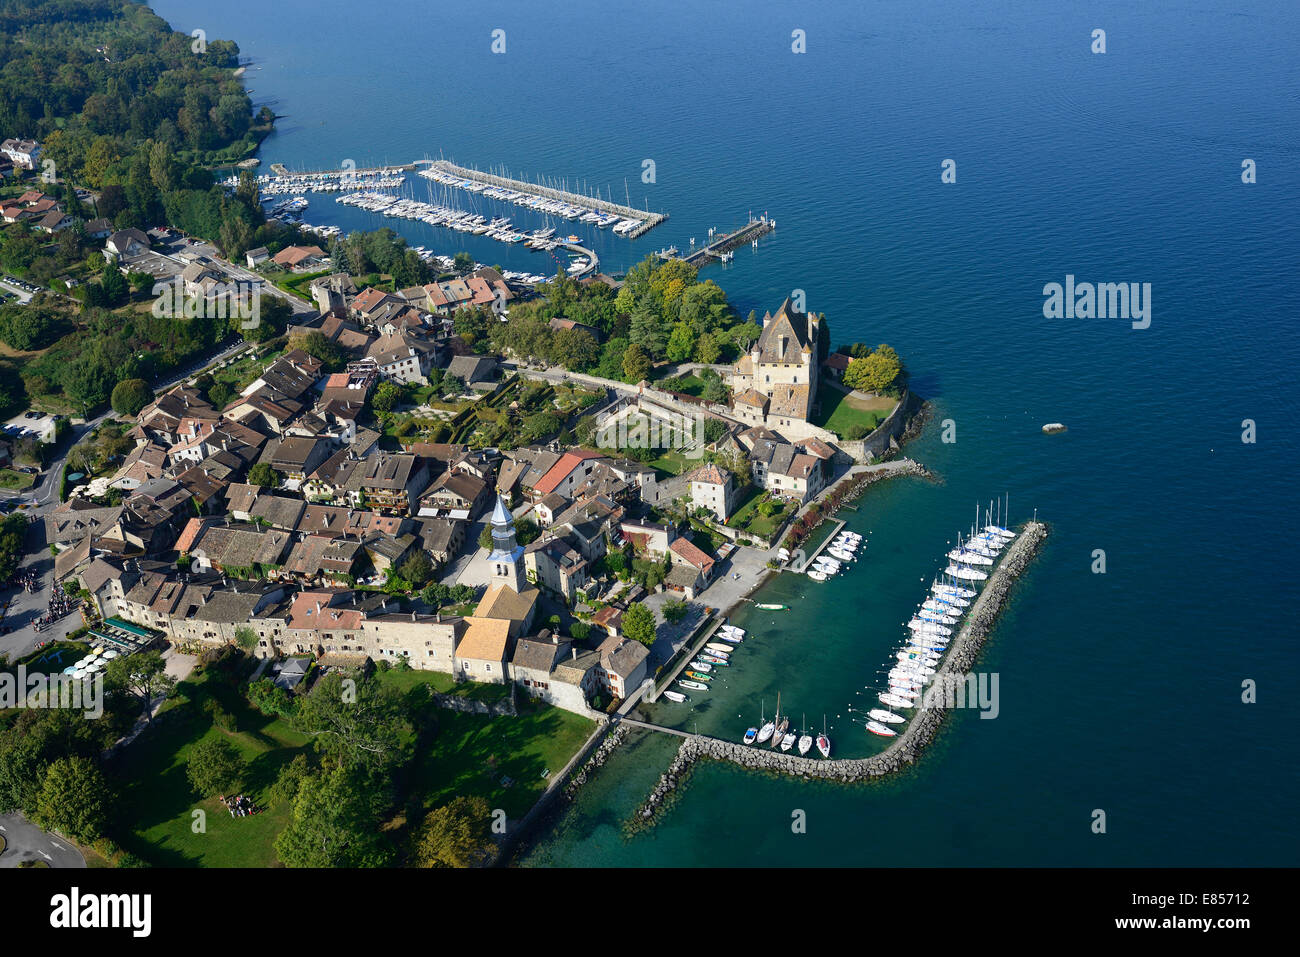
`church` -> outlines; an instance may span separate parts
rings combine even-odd
[[[487,590],[476,609],[474,617],[509,620],[510,624],[509,632],[512,639],[530,633],[540,595],[540,591],[527,582],[523,558],[525,549],[517,543],[514,517],[499,494],[491,518],[493,549],[488,558],[491,568],[491,578]]]

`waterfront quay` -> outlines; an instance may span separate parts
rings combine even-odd
[[[616,230],[623,236],[633,240],[668,219],[668,213],[656,213],[582,194],[487,173],[475,169],[459,166],[444,160],[422,160],[417,162],[426,168],[420,174],[436,178],[434,174],[482,184],[518,193],[566,204],[592,212],[615,213],[627,220],[635,220],[639,224],[624,230]]]
[[[917,709],[905,728],[886,750],[866,758],[828,760],[801,756],[704,735],[690,734],[638,721],[638,727],[681,735],[685,738],[675,758],[637,814],[636,821],[647,821],[679,783],[683,774],[697,758],[724,760],[747,768],[805,777],[836,780],[848,783],[874,779],[895,772],[916,761],[937,732],[951,702],[938,693],[925,701],[926,707]],[[932,678],[932,685],[942,687],[969,672],[1008,597],[1016,578],[1027,569],[1047,534],[1047,525],[1036,521],[1027,523],[998,563],[972,605],[966,619]]]

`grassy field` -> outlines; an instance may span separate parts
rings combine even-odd
[[[36,476],[20,472],[7,468],[0,468],[0,488],[12,491],[20,491],[29,488],[33,483]]]
[[[306,747],[308,739],[280,719],[269,718],[251,710],[235,688],[210,671],[178,685],[175,703],[124,754],[116,770],[121,796],[114,836],[121,846],[157,866],[268,867],[277,863],[272,843],[289,822],[289,806],[268,806],[268,791],[282,768]],[[187,755],[200,740],[224,735],[238,747],[250,766],[244,792],[267,810],[252,816],[231,818],[227,809],[214,797],[198,801],[185,775]],[[237,732],[229,734],[215,727],[201,705],[211,696],[237,718]],[[206,811],[206,833],[193,833],[193,810]]]
[[[844,438],[855,425],[865,430],[863,436],[874,430],[889,414],[897,403],[897,399],[882,397],[864,400],[848,395],[829,385],[823,379],[818,386],[818,396],[819,412],[814,423],[831,431]]]
[[[492,808],[503,808],[510,818],[519,818],[529,810],[546,787],[548,778],[543,773],[557,774],[596,728],[594,721],[548,705],[530,705],[520,702],[521,715],[496,717],[447,711],[436,712],[437,727],[428,745],[416,759],[411,782],[426,809],[441,805],[459,795],[482,796]]]
[[[728,527],[746,530],[755,535],[768,540],[779,525],[789,513],[793,505],[783,505],[782,509],[771,516],[764,516],[758,512],[758,505],[768,498],[761,489],[751,484],[747,498],[727,522]]]
[[[488,702],[496,702],[509,697],[510,689],[507,685],[488,684],[473,682],[456,682],[451,674],[413,669],[392,669],[376,672],[376,679],[404,693],[421,686],[428,686],[435,692]]]
[[[691,373],[678,377],[664,380],[657,384],[666,390],[683,393],[698,397],[702,395],[705,383],[698,375]]]

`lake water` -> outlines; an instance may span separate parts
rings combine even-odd
[[[284,116],[261,156],[302,170],[434,158],[561,178],[671,214],[669,221],[635,243],[567,221],[615,272],[657,249],[769,212],[778,230],[727,266],[707,269],[742,312],[772,310],[796,288],[828,319],[835,343],[859,340],[896,346],[934,410],[934,425],[907,450],[943,480],[896,479],[872,488],[844,518],[871,540],[864,560],[826,585],[782,576],[766,592],[793,610],[740,616],[755,635],[719,688],[687,707],[656,706],[656,719],[733,738],[775,706],[818,728],[824,713],[838,754],[868,754],[880,747],[847,710],[862,705],[955,533],[970,526],[975,502],[1009,493],[1013,520],[1039,515],[1053,532],[990,639],[978,667],[1000,675],[998,719],[958,713],[916,770],[869,788],[811,784],[711,765],[697,767],[678,805],[651,831],[627,842],[620,828],[669,760],[676,741],[647,739],[616,755],[524,862],[560,865],[950,864],[1127,865],[1297,864],[1300,846],[1287,814],[1300,796],[1297,743],[1283,702],[1297,681],[1295,538],[1297,241],[1299,100],[1293,90],[1298,7],[1288,3],[1102,4],[1090,13],[1052,4],[826,3],[797,15],[768,0],[741,4],[485,4],[444,14],[424,3],[276,5],[163,0],[153,6],[177,28],[236,40],[249,60],[252,96]],[[1044,319],[1043,287],[1070,274],[1082,281],[1151,283],[1151,327],[1139,330],[1123,319]],[[467,248],[482,262],[552,272],[548,255],[350,210],[320,194],[304,218],[351,228],[387,225],[445,255]],[[1090,53],[1092,29],[1106,29],[1107,53]],[[1258,183],[1241,183],[1242,159],[1257,162]],[[1244,680],[1258,681],[1258,704],[1241,703]],[[1107,812],[1107,834],[1091,833],[1094,808]],[[956,161],[957,183],[940,182],[942,160]],[[506,54],[490,53],[495,28],[506,30]],[[792,30],[806,30],[807,53],[792,53]],[[807,812],[807,834],[791,833],[794,810]],[[1257,422],[1258,441],[1242,443],[1243,419]],[[1070,431],[1045,437],[1039,426],[1056,420]],[[1105,550],[1106,574],[1093,574],[1094,550]],[[656,183],[642,183],[643,161],[654,160]]]

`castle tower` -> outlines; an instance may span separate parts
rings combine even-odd
[[[504,584],[517,593],[522,593],[527,586],[523,564],[524,549],[517,542],[513,517],[502,498],[498,495],[491,519],[493,548],[489,558],[492,569],[491,586]]]

